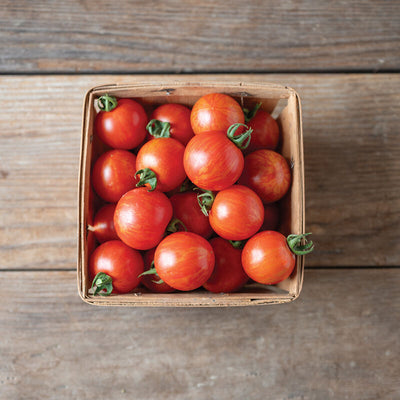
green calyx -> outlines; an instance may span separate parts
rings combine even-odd
[[[182,221],[177,218],[173,218],[169,223],[166,229],[166,233],[169,234],[175,233],[181,231],[182,231],[179,227],[180,225],[183,229],[183,230],[187,232],[187,229],[185,225]]]
[[[138,170],[135,174],[135,176],[139,175],[140,179],[136,186],[137,187],[145,186],[147,183],[150,187],[151,188],[147,191],[152,191],[156,189],[157,183],[157,178],[155,172],[153,171],[149,168],[143,168],[145,169]]]
[[[248,127],[247,125],[239,123],[235,123],[228,128],[227,132],[227,136],[239,149],[244,150],[249,146],[251,139],[251,134],[253,131],[253,129]],[[236,132],[241,126],[245,128],[246,129],[243,133],[236,135],[235,136]]]
[[[170,128],[171,126],[169,122],[165,122],[155,119],[153,119],[147,124],[146,129],[149,133],[151,135],[156,138],[169,138],[170,136]]]
[[[314,249],[314,245],[313,241],[309,241],[307,240],[307,236],[311,235],[311,233],[307,233],[303,234],[292,234],[288,235],[287,239],[287,243],[290,249],[294,254],[299,255],[305,255],[311,253]]]
[[[199,205],[202,212],[205,216],[208,216],[213,204],[215,197],[214,193],[212,191],[198,188],[194,188],[194,190],[197,190],[201,192],[197,195],[197,200]]]
[[[188,192],[186,191],[194,190],[195,186],[187,177],[179,189],[179,193]]]
[[[255,116],[262,104],[261,102],[259,103],[257,103],[255,107],[251,110],[247,109],[248,108],[243,108],[243,110],[245,118],[245,122],[249,122]]]
[[[244,246],[246,242],[245,240],[239,240],[233,241],[235,240],[229,240],[229,242],[234,248],[239,249],[243,249]]]
[[[107,111],[105,112],[111,111],[115,108],[116,108],[118,103],[116,97],[111,96],[107,94],[104,95],[99,97],[98,100],[98,107],[103,111]]]
[[[139,277],[139,278],[145,275],[154,275],[159,278],[159,276],[156,270],[154,265],[154,261],[152,261],[150,267],[150,269],[144,272],[137,276]],[[165,282],[161,279],[157,280],[152,280],[153,283],[160,284],[164,283]]]
[[[112,278],[108,275],[103,272],[99,272],[95,277],[93,280],[91,288],[89,290],[89,294],[97,295],[98,294],[104,296],[108,296],[112,293],[113,287],[112,282]]]

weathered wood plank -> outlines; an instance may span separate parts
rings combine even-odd
[[[313,232],[317,247],[315,253],[306,259],[306,266],[400,265],[400,254],[398,240],[400,233],[400,208],[398,172],[400,168],[400,76],[395,74],[363,75],[233,75],[229,76],[209,75],[197,76],[195,80],[223,80],[269,81],[290,85],[297,89],[302,97],[303,109],[306,177],[306,228]],[[191,76],[106,76],[0,77],[0,86],[7,95],[0,98],[0,213],[0,269],[47,268],[76,268],[76,234],[77,182],[82,104],[85,91],[96,84],[115,82],[162,81],[187,79]]]
[[[0,399],[89,399],[98,398],[129,399],[228,399],[235,398],[258,399],[267,397],[277,399],[394,399],[400,397],[398,332],[400,328],[400,269],[366,270],[349,270],[306,270],[304,289],[299,299],[288,305],[222,309],[154,309],[98,308],[83,303],[77,295],[75,272],[0,272],[2,280],[5,284],[0,293],[1,306],[0,311]]]
[[[76,0],[65,2],[20,0],[0,2],[0,72],[70,71],[125,72],[129,71],[144,72],[266,71],[337,70],[398,70],[400,66],[400,3],[395,0],[365,0],[349,2],[323,2],[316,0],[303,1],[293,0],[269,2],[254,0],[244,3],[240,0],[214,1],[174,0],[162,3],[157,1],[119,1],[118,6],[106,0]]]

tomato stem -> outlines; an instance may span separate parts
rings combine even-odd
[[[115,108],[116,108],[118,103],[116,97],[111,96],[107,94],[104,95],[99,97],[98,100],[98,106],[100,109],[100,110],[108,112],[111,111]]]
[[[244,246],[246,242],[245,240],[239,240],[233,241],[235,240],[229,240],[230,243],[234,248],[239,249],[243,249]]]
[[[235,123],[229,127],[227,132],[227,136],[238,148],[242,150],[246,149],[249,145],[251,140],[251,134],[253,131],[253,129],[248,127],[247,125],[239,123]],[[245,127],[246,131],[240,134],[236,135],[235,134],[239,127],[241,127],[241,126]]]
[[[294,254],[299,255],[303,255],[311,253],[314,249],[314,244],[312,240],[308,241],[307,238],[308,235],[311,235],[311,233],[306,233],[302,234],[292,234],[288,235],[287,240],[288,245],[290,249]],[[300,243],[304,242],[304,244]]]
[[[192,190],[196,187],[194,185],[187,177],[179,189],[179,193],[188,192],[186,191]]]
[[[147,124],[146,129],[149,133],[151,135],[156,138],[169,138],[170,136],[170,128],[171,126],[169,122],[166,122],[155,119],[153,119]]]
[[[194,190],[198,190],[203,192],[197,195],[197,200],[201,210],[205,216],[208,216],[213,204],[215,197],[214,193],[212,191],[198,188],[194,188]]]
[[[112,280],[112,278],[108,275],[103,272],[99,272],[95,277],[93,280],[91,288],[89,290],[89,294],[93,294],[94,295],[98,294],[104,296],[106,296],[110,295],[113,289]]]
[[[144,272],[137,277],[141,277],[145,275],[154,275],[159,278],[159,276],[154,266],[154,260],[151,262],[150,269]],[[153,283],[160,284],[164,283],[165,282],[161,279],[157,280],[152,280]]]
[[[263,104],[260,102],[258,103],[257,103],[255,107],[251,110],[247,109],[248,108],[243,108],[243,110],[245,117],[245,122],[249,122],[252,118],[254,118],[257,112],[261,106]]]
[[[152,282],[156,284],[161,284],[165,282],[161,279],[157,280],[156,282],[156,280],[152,280]]]
[[[152,267],[148,270],[144,272],[137,276],[140,277],[147,275],[153,275],[153,274],[158,276],[157,272],[154,266],[154,262],[153,261],[151,265],[154,267]]]
[[[187,233],[187,229],[185,225],[182,221],[177,218],[173,218],[168,225],[166,229],[166,233],[169,234],[171,234],[179,231],[179,226],[180,224]]]
[[[145,169],[138,170],[135,174],[135,176],[139,175],[140,179],[136,186],[137,187],[145,186],[147,183],[150,187],[149,192],[155,190],[157,185],[157,178],[155,172],[153,171],[149,168],[143,168]]]

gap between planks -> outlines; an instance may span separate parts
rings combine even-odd
[[[184,75],[241,75],[245,74],[260,75],[281,75],[279,74],[288,75],[298,74],[301,75],[318,75],[331,74],[344,75],[367,74],[400,74],[400,69],[395,68],[375,69],[364,68],[366,69],[316,69],[292,70],[288,69],[278,70],[235,70],[231,71],[223,70],[195,70],[178,72],[169,70],[156,70],[152,71],[146,70],[128,70],[120,71],[116,70],[86,71],[65,71],[61,70],[47,71],[0,71],[0,76],[63,76],[61,75],[72,76],[121,75],[144,75],[148,76],[155,75],[171,75],[175,76]]]

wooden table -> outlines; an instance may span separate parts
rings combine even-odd
[[[0,278],[0,399],[8,399],[297,399],[400,399],[399,331],[400,327],[400,178],[400,2],[372,0],[349,2],[232,0],[228,1],[80,1],[56,2],[0,1]],[[187,74],[198,74],[197,79],[274,82],[294,87],[302,97],[306,175],[306,225],[317,244],[315,253],[307,257],[304,288],[299,300],[287,305],[224,309],[97,308],[83,303],[78,296],[76,280],[77,232],[77,182],[83,94],[91,87],[102,83],[153,80],[185,80]]]

